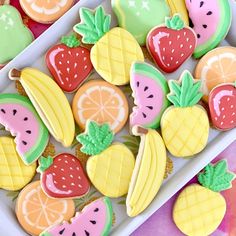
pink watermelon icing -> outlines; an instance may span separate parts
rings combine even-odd
[[[18,153],[26,164],[30,164],[35,161],[39,158],[46,147],[48,142],[49,135],[47,130],[36,112],[29,99],[23,96],[16,94],[0,94],[0,123],[4,126],[6,130],[9,130],[12,135],[16,136],[15,140]]]
[[[106,236],[109,234],[112,224],[112,219],[113,215],[112,206],[109,198],[105,197],[97,200],[88,205],[84,208],[82,212],[77,213],[75,217],[71,219],[71,223],[65,222],[59,225],[54,226],[41,233],[40,236]]]
[[[133,108],[133,111],[130,117],[130,125],[132,126],[136,125],[140,125],[147,128],[158,128],[160,124],[160,118],[164,111],[169,105],[167,98],[167,94],[169,93],[169,90],[167,82],[161,72],[160,72],[154,67],[146,63],[141,62],[137,62],[132,65],[131,71],[131,75],[130,84],[133,91],[134,102],[137,106]]]

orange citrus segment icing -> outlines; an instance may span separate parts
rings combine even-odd
[[[33,235],[38,235],[47,228],[55,224],[60,223],[65,220],[69,220],[74,215],[75,209],[74,205],[73,200],[54,199],[47,197],[41,188],[40,181],[35,181],[24,188],[20,194],[17,201],[16,208],[16,214],[19,222],[24,229],[29,233]]]
[[[83,85],[77,92],[73,100],[73,111],[75,119],[78,124],[81,128],[85,129],[87,119],[88,120],[92,120],[97,122],[101,124],[104,123],[109,123],[111,128],[114,132],[118,132],[125,124],[127,120],[128,116],[128,105],[126,97],[120,89],[104,81],[99,81],[90,81]]]

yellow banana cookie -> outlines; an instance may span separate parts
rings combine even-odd
[[[36,163],[34,163],[29,166],[25,165],[21,158],[18,154],[16,150],[16,145],[13,138],[7,137],[0,137],[0,188],[7,190],[16,191],[23,188],[25,185],[29,183],[34,176],[36,172]]]
[[[135,161],[134,157],[132,153],[124,144],[118,143],[111,144],[114,136],[108,124],[99,125],[95,122],[89,121],[86,128],[86,133],[77,136],[77,140],[83,145],[81,149],[82,152],[92,156],[88,159],[86,167],[88,176],[93,184],[103,195],[116,198],[127,194],[130,181],[133,170],[134,169]]]

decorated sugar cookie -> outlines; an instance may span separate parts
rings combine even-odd
[[[210,0],[206,1],[198,0],[185,0],[186,4],[189,14],[189,16],[192,22],[193,28],[197,35],[197,46],[194,52],[194,57],[199,58],[216,47],[220,42],[224,39],[228,32],[231,24],[232,14],[230,7],[229,0]]]
[[[66,147],[70,146],[73,142],[75,130],[74,120],[71,108],[69,103],[66,97],[58,85],[54,81],[54,80],[45,74],[38,70],[33,68],[25,68],[21,71],[14,69],[10,70],[9,76],[11,80],[19,80],[24,88],[27,94],[30,98],[35,108],[46,126],[55,139],[60,142]]]
[[[70,92],[68,93],[75,91],[81,84],[87,78],[91,72],[93,68],[90,59],[90,51],[87,49],[81,46],[79,41],[74,34],[70,36],[66,36],[61,38],[61,44],[56,45],[49,49],[46,55],[46,60],[47,66],[52,75],[54,79],[64,92]]]
[[[156,195],[163,181],[166,167],[166,159],[167,159],[165,146],[163,141],[161,137],[158,132],[152,129],[146,129],[139,126],[134,126],[132,132],[137,136],[141,136],[141,141],[138,154],[136,160],[135,167],[132,176],[130,184],[126,201],[127,211],[128,216],[133,217],[139,214],[145,210],[149,205],[152,201]]]
[[[155,129],[159,127],[161,117],[166,108],[170,105],[166,95],[169,93],[169,90],[167,82],[163,74],[154,67],[146,63],[140,62],[134,62],[131,68],[131,75],[130,84],[133,91],[134,102],[137,106],[133,108],[133,112],[130,116],[130,123],[131,127],[135,125],[140,125],[147,128],[153,128]]]
[[[82,166],[79,160],[74,156],[68,153],[63,153],[58,155],[53,158],[49,156],[50,157],[41,157],[39,160],[40,165],[37,170],[41,173],[41,185],[43,190],[49,197],[56,198],[77,198],[81,197],[87,193],[90,188],[90,184],[85,174]]]
[[[179,82],[172,80],[169,81],[169,85],[171,93],[167,96],[169,100],[173,105],[166,110],[163,115],[161,121],[161,130],[163,139],[168,150],[173,156],[178,157],[189,157],[189,158],[203,150],[207,144],[209,132],[209,122],[207,113],[203,107],[197,104],[201,98],[203,93],[199,92],[201,83],[199,80],[195,82],[192,76],[188,71],[184,71],[182,74]]]
[[[78,125],[83,129],[85,129],[87,120],[92,120],[98,122],[99,124],[108,123],[110,126],[113,132],[117,133],[122,129],[126,122],[128,117],[128,103],[126,98],[122,91],[119,88],[104,81],[98,80],[92,80],[82,85],[74,96],[72,106],[74,117]]]
[[[16,145],[13,139],[14,138],[6,137],[0,137],[0,188],[7,190],[14,191],[16,191],[22,188],[27,184],[29,183],[36,173],[36,163],[34,163],[27,167],[21,159],[16,150]]]
[[[195,78],[202,81],[202,85],[201,86],[201,90],[204,95],[203,100],[208,102],[208,96],[211,90],[215,87],[223,83],[235,83],[236,73],[235,69],[236,67],[236,48],[227,46],[228,47],[220,47],[213,50],[208,53],[203,57],[201,59],[197,65],[195,71]]]
[[[43,192],[39,181],[35,181],[26,186],[20,193],[17,199],[16,206],[16,210],[15,208],[17,218],[20,224],[25,231],[31,235],[38,235],[51,226],[55,224],[59,224],[65,220],[67,221],[73,217],[75,212],[75,208],[73,200],[55,199],[50,198]]]
[[[178,69],[186,60],[190,58],[194,51],[196,46],[197,40],[196,34],[190,27],[184,26],[184,23],[180,17],[181,16],[177,14],[170,18],[166,18],[165,25],[158,26],[152,29],[149,33],[147,37],[147,47],[151,55],[155,62],[159,67],[162,70],[167,73],[171,73]]]
[[[82,36],[82,42],[86,44],[95,44],[91,50],[91,60],[93,65],[96,70],[101,76],[104,79],[108,82],[115,85],[124,85],[129,83],[130,79],[130,69],[132,62],[137,60],[144,61],[143,53],[139,45],[133,36],[127,31],[121,28],[117,27],[110,30],[110,26],[111,16],[105,14],[102,6],[99,6],[95,11],[85,8],[80,8],[80,14],[81,22],[74,26],[74,31]]]
[[[92,183],[103,195],[114,198],[123,196],[123,195],[127,194],[129,185],[135,162],[134,157],[132,153],[124,144],[120,143],[115,143],[111,144],[114,136],[108,124],[99,125],[93,121],[89,121],[87,124],[86,132],[77,136],[77,139],[82,145],[81,151],[86,154],[91,155],[88,160],[86,165],[87,173]]]
[[[51,227],[39,235],[42,236],[78,236],[82,235],[95,236],[108,236],[112,225],[112,220],[113,214],[112,205],[110,199],[106,197],[97,200],[91,203],[84,208],[81,212],[76,213],[76,216],[69,221],[71,222],[65,222]]]
[[[66,11],[70,9],[74,2],[74,0],[46,0],[48,1],[42,0],[20,0],[20,4],[22,8],[28,16],[37,22],[46,24],[51,23],[55,21],[61,17]]]
[[[224,217],[226,210],[226,202],[224,198],[219,192],[232,188],[232,184],[231,183],[235,177],[235,174],[228,172],[227,167],[227,162],[223,160],[214,165],[212,164],[207,165],[203,171],[198,176],[198,180],[199,184],[192,184],[186,187],[179,195],[175,203],[173,210],[173,218],[176,225],[184,234],[189,236],[210,235],[217,229]]]
[[[232,84],[222,84],[216,87],[210,92],[209,99],[209,106],[212,124],[216,128],[224,131],[235,128],[236,126],[236,83]]]
[[[15,140],[16,144],[16,149],[19,155],[22,159],[25,164],[28,165],[36,161],[41,155],[44,151],[48,143],[49,136],[47,128],[45,126],[36,112],[32,104],[28,98],[17,94],[0,94],[0,123],[4,126],[6,130],[10,131],[13,136],[16,136]]]
[[[17,9],[9,5],[3,5],[2,7],[0,3],[0,59],[0,65],[6,64],[8,62],[12,59],[14,58],[30,44],[33,40],[33,36],[30,30],[23,24],[22,19],[19,12],[18,13]]]

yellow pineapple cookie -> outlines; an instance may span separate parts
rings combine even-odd
[[[91,121],[87,121],[86,132],[77,136],[77,140],[82,144],[81,151],[86,154],[91,156],[88,160],[86,166],[88,176],[93,184],[103,195],[114,198],[122,196],[127,194],[130,181],[132,173],[134,168],[135,162],[134,156],[130,150],[123,144],[118,142],[111,144],[114,136],[108,124],[99,125],[95,122]]]
[[[184,71],[182,74],[179,82],[172,80],[169,81],[169,85],[171,93],[167,96],[169,100],[173,105],[168,108],[164,113],[161,120],[161,130],[163,139],[168,150],[173,156],[178,157],[185,157],[183,158],[191,157],[196,154],[202,151],[206,145],[208,140],[209,132],[209,121],[207,113],[203,107],[197,104],[202,97],[203,93],[199,92],[201,84],[201,81],[195,81],[189,71]]]
[[[220,193],[222,191],[228,189],[232,187],[231,182],[236,176],[232,173],[228,172],[227,167],[227,163],[224,159],[215,164],[216,165],[211,164],[207,165],[202,173],[199,173],[198,178],[198,182],[202,185],[196,184],[192,184],[185,188],[179,195],[175,203],[173,210],[173,219],[176,225],[185,235],[192,236],[205,236],[210,235],[217,229],[224,217],[226,210],[226,202],[224,198]]]
[[[133,61],[144,61],[144,56],[141,48],[135,38],[127,31],[119,27],[116,27],[110,30],[111,17],[110,15],[106,15],[102,6],[99,6],[95,11],[85,8],[80,8],[80,14],[81,22],[73,27],[74,31],[82,36],[82,42],[86,44],[95,44],[91,50],[91,61],[93,65],[96,70],[101,76],[106,81],[115,85],[124,85],[129,83],[130,79],[130,71],[131,65]]]
[[[157,131],[152,129],[146,129],[142,127],[138,126],[134,126],[132,129],[133,134],[137,136],[141,136],[141,141],[135,165],[130,184],[126,201],[127,213],[131,218],[139,214],[147,208],[154,198],[159,190],[164,178],[166,167],[166,163],[167,159],[166,150],[164,143],[161,137]]]

